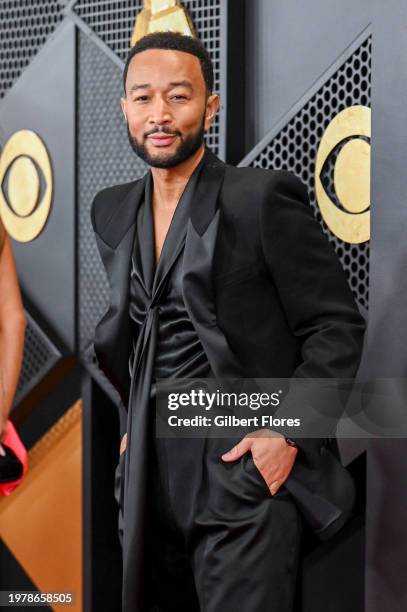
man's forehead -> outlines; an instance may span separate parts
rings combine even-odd
[[[195,70],[200,68],[200,63],[198,58],[192,54],[184,51],[161,49],[148,49],[135,55],[130,62],[129,67],[129,71],[142,70],[144,66],[146,69],[151,70],[151,64],[157,68],[165,64],[166,70],[172,67],[176,70],[179,70],[180,68]]]

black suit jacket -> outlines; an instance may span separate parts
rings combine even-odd
[[[261,378],[352,378],[360,362],[365,324],[357,308],[342,269],[332,248],[311,211],[306,186],[290,172],[228,166],[207,149],[188,224],[183,263],[183,294],[186,307],[206,353],[216,378],[256,377]],[[110,307],[96,328],[94,347],[99,364],[127,406],[130,383],[128,363],[131,346],[129,311],[129,278],[137,209],[144,192],[145,178],[125,184],[111,187],[98,193],[93,201],[91,217],[101,257],[106,269],[111,291]],[[303,461],[296,459],[296,472],[290,481],[309,484],[313,498],[309,500],[312,508],[338,489],[337,464],[327,470],[324,456],[324,440],[305,438],[297,440]],[[333,522],[339,526],[350,512],[352,492],[348,482],[340,497],[349,497],[346,509],[330,505],[317,527],[323,533]],[[328,482],[322,486],[318,476],[325,471]]]

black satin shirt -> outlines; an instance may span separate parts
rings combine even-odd
[[[137,217],[137,228],[132,258],[130,285],[129,310],[134,339],[138,338],[143,328],[153,296],[156,313],[156,331],[154,340],[155,350],[153,369],[153,379],[168,378],[210,377],[211,373],[209,363],[198,336],[191,322],[183,300],[182,289],[182,264],[186,231],[189,217],[189,206],[192,199],[199,167],[188,183],[178,204],[169,228],[158,263],[155,266],[154,241],[154,228],[151,202],[152,198],[152,180],[151,173],[147,181],[144,200],[140,205]],[[132,372],[134,356],[139,352],[135,343],[130,366]]]

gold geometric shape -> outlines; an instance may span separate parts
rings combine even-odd
[[[371,133],[371,109],[360,105],[356,105],[347,108],[336,115],[325,131],[320,142],[317,154],[315,168],[315,185],[316,197],[323,219],[331,231],[339,238],[345,242],[353,244],[358,244],[368,241],[370,237],[370,203],[370,144],[358,137],[363,136],[370,139]],[[334,174],[335,190],[345,210],[338,208],[325,191],[321,179],[321,172],[324,164],[329,155],[336,146],[345,139],[354,136],[355,138],[344,144],[336,160]]]
[[[196,36],[191,18],[186,10],[182,5],[180,0],[144,0],[143,8],[137,16],[134,29],[131,40],[130,47],[134,46],[139,39],[152,32],[165,31],[172,31],[177,32],[194,37]]]
[[[131,39],[130,46],[133,47],[139,39],[143,38],[148,32],[149,22],[151,18],[151,0],[144,0],[143,8],[137,15]]]
[[[17,215],[24,217],[32,213],[37,203],[40,189],[40,182],[37,170],[34,163],[29,157],[23,156],[17,158],[11,167],[9,177],[9,197],[10,203]]]
[[[50,159],[45,145],[38,135],[30,130],[20,130],[12,135],[5,145],[0,157],[0,216],[9,234],[16,240],[22,242],[29,242],[38,236],[44,228],[50,212],[53,192],[53,179]],[[39,188],[39,180],[36,167],[33,161],[40,168],[45,180],[45,189],[41,201],[37,203]],[[9,180],[10,206],[4,196],[2,185],[6,173],[10,166]],[[37,174],[37,178],[33,179],[33,170]],[[32,203],[36,193],[34,206]],[[28,158],[31,162],[24,161]],[[18,169],[13,169],[16,164]]]
[[[74,594],[74,605],[68,608],[78,612],[82,610],[82,468],[81,401],[77,401],[39,441],[29,452],[28,469],[22,482],[11,495],[0,499],[0,514],[1,536],[7,546],[33,582],[41,592],[61,592]],[[67,605],[51,604],[54,610],[67,610]]]

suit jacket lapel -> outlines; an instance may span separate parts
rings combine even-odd
[[[242,377],[241,368],[223,333],[217,326],[213,274],[215,248],[221,213],[219,198],[226,166],[207,148],[197,188],[192,200],[190,218],[188,222],[183,260],[182,285],[184,302],[192,322],[199,336],[215,376],[219,378],[229,378]],[[139,205],[143,196],[148,173],[141,180],[137,181],[122,201],[112,204],[113,212],[98,220],[96,227],[99,248],[107,273],[111,290],[111,302],[108,310],[96,328],[94,345],[100,366],[120,393],[123,403],[127,404],[130,385],[129,362],[132,336],[129,315],[129,289],[131,256],[134,243],[136,218]]]
[[[129,368],[129,360],[132,338],[129,315],[129,288],[131,257],[135,234],[135,224],[138,208],[143,196],[148,173],[144,177],[136,182],[127,195],[121,202],[112,202],[113,213],[103,219],[99,219],[96,225],[98,245],[107,274],[110,287],[110,302],[108,310],[96,327],[94,345],[99,364],[109,379],[120,393],[123,403],[127,404],[130,381]]]
[[[191,214],[188,224],[183,261],[182,284],[184,303],[193,324],[199,336],[211,366],[213,372],[217,378],[229,378],[242,377],[243,373],[236,357],[228,344],[227,339],[217,325],[215,298],[213,279],[215,246],[221,217],[220,198],[220,193],[225,175],[226,165],[207,149],[205,155],[205,161],[191,207]]]
[[[138,208],[144,194],[146,183],[149,177],[149,171],[142,178],[136,181],[123,200],[116,203],[112,201],[112,211],[97,223],[97,232],[104,242],[114,250],[119,247],[122,240],[130,228],[134,226]]]

